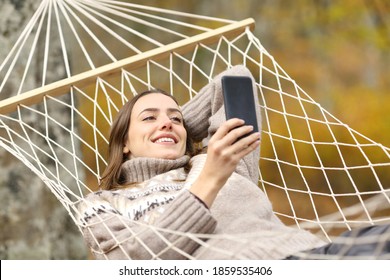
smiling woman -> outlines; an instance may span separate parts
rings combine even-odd
[[[141,157],[151,157],[169,159],[175,159],[183,156],[186,150],[186,141],[187,135],[186,130],[183,125],[183,117],[178,105],[172,97],[157,92],[144,95],[135,103],[132,111],[129,129],[123,152],[130,158]]]
[[[142,92],[126,103],[118,113],[116,119],[112,125],[109,141],[108,156],[108,164],[102,176],[100,187],[102,189],[111,189],[119,186],[125,184],[125,179],[123,174],[121,175],[120,170],[123,163],[130,159],[140,157],[146,157],[172,159],[182,156],[186,153],[188,157],[192,156],[194,152],[192,139],[187,136],[187,131],[185,123],[177,101],[174,97],[162,90],[156,89]],[[175,143],[169,142],[171,138]]]
[[[89,194],[79,205],[80,219],[87,244],[98,259],[238,259],[280,259],[300,251],[317,247],[325,243],[306,230],[294,229],[283,224],[273,212],[271,204],[258,186],[258,175],[260,132],[252,133],[253,126],[244,124],[244,120],[236,119],[226,120],[221,89],[221,76],[226,75],[253,76],[245,66],[236,66],[218,75],[181,109],[175,100],[163,91],[150,91],[139,94],[122,108],[112,126],[110,136],[108,165],[102,179],[101,191]],[[245,246],[237,239],[220,239],[221,234],[247,234],[254,233],[246,238],[251,246]],[[253,90],[259,129],[261,126],[261,118],[256,87]],[[207,153],[194,154],[193,142],[202,142]],[[209,246],[201,246],[205,241]]]

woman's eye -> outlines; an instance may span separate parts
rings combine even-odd
[[[155,120],[155,117],[153,116],[147,116],[142,119],[144,121],[148,121]]]
[[[171,117],[171,120],[176,123],[182,123],[182,118],[180,117]]]

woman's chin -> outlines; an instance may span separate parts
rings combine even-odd
[[[183,156],[184,155],[178,154],[167,153],[165,154],[160,154],[158,157],[158,158],[170,160],[175,160]]]

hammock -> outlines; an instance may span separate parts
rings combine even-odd
[[[121,106],[133,96],[147,88],[162,88],[171,93],[183,104],[190,99],[217,74],[237,64],[242,64],[249,68],[256,80],[263,119],[259,186],[273,203],[275,212],[287,225],[307,229],[329,241],[342,231],[358,227],[390,222],[389,184],[390,180],[390,149],[373,141],[340,121],[309,96],[281,67],[262,45],[253,33],[255,23],[253,19],[234,21],[191,14],[117,1],[100,0],[42,1],[22,33],[0,65],[0,146],[33,171],[45,184],[62,204],[78,227],[82,226],[77,218],[77,203],[89,193],[97,190],[99,179],[106,164],[107,140],[110,125]],[[40,69],[41,86],[36,87],[32,81],[31,69]],[[12,79],[18,79],[20,87],[9,93],[6,89]],[[224,238],[236,238],[245,243],[245,235]]]

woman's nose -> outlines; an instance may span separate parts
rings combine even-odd
[[[172,120],[168,117],[164,117],[161,122],[160,127],[160,129],[165,130],[171,130],[172,128]]]

